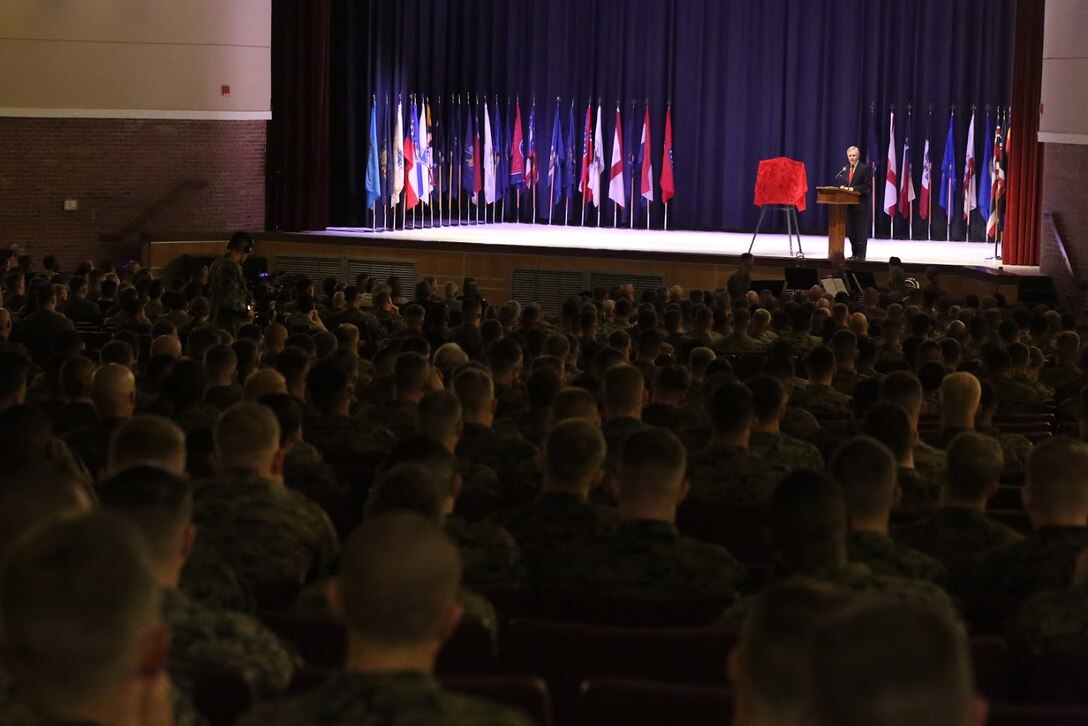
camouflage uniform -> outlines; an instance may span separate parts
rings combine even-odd
[[[224,563],[215,552],[197,547],[186,562],[182,572],[179,588],[196,602],[209,607],[253,614],[257,609],[253,594],[232,567]]]
[[[372,406],[364,407],[354,416],[369,427],[379,426],[388,429],[397,439],[416,432],[417,423],[418,403],[396,399],[390,399]]]
[[[806,410],[792,405],[788,405],[780,422],[780,430],[785,434],[798,439],[807,440],[819,431],[822,426],[813,414]]]
[[[990,379],[997,405],[997,414],[1022,414],[1045,413],[1045,407],[1043,402],[1046,397],[1032,387],[1008,377],[995,377]]]
[[[919,550],[941,562],[949,573],[949,590],[955,594],[961,591],[968,576],[975,567],[984,551],[997,547],[1021,541],[1024,537],[1004,524],[990,520],[984,512],[958,507],[939,507],[927,521],[901,526],[893,530],[893,536],[899,544]]]
[[[766,343],[750,336],[744,332],[734,332],[733,334],[722,339],[714,348],[715,352],[721,354],[743,354],[760,353],[766,350]]]
[[[356,390],[355,399],[360,411],[365,404],[376,404],[393,399],[394,395],[394,382],[392,376],[385,376],[380,378],[371,378],[369,382],[365,385]]]
[[[741,564],[723,547],[698,541],[681,535],[673,524],[660,521],[637,520],[620,522],[615,528],[572,542],[544,561],[538,574],[540,584],[595,590],[625,595],[674,597],[728,595],[747,585],[747,576]]]
[[[524,564],[521,551],[511,534],[493,522],[470,522],[455,513],[447,518],[445,526],[446,533],[459,546],[462,556],[464,581],[470,585],[484,585],[502,583],[518,583],[524,579]]]
[[[948,572],[940,562],[919,551],[903,546],[898,546],[888,534],[866,531],[851,531],[846,538],[848,561],[864,563],[876,574],[928,580],[942,585],[948,581]]]
[[[813,349],[823,346],[823,341],[819,337],[812,335],[806,331],[791,331],[780,338],[790,343],[795,355],[803,356]]]
[[[106,465],[110,440],[113,434],[128,419],[111,417],[101,419],[95,425],[73,430],[62,437],[72,454],[80,460],[87,468],[91,475],[97,479],[100,470]]]
[[[774,471],[783,474],[799,469],[824,470],[824,460],[818,449],[811,444],[780,433],[753,431],[750,436],[749,452],[762,457]]]
[[[903,360],[902,343],[880,340],[876,342],[878,360]]]
[[[711,501],[734,504],[750,504],[764,502],[777,478],[772,469],[763,458],[742,448],[731,446],[713,446],[689,457],[687,474],[690,486],[690,497],[694,500]]]
[[[970,611],[980,610],[994,617],[1011,617],[1022,602],[1031,594],[1039,590],[1065,588],[1071,581],[1076,557],[1088,544],[1088,527],[1045,527],[1035,531],[1023,540],[987,551],[981,557],[976,568],[970,573],[963,597]],[[995,613],[995,600],[1000,607]],[[988,623],[993,626],[1005,623]]]
[[[542,446],[550,429],[552,410],[547,407],[539,410],[523,410],[511,417],[503,419],[495,419],[493,426],[497,429],[519,437],[535,446]]]
[[[331,726],[527,726],[534,723],[523,713],[483,700],[452,693],[443,689],[432,676],[421,673],[403,672],[370,675],[348,671],[337,674],[315,689],[282,701],[260,705],[238,720],[239,726],[297,726],[301,724]]]
[[[374,310],[374,315],[387,336],[404,330],[406,326],[403,318],[398,312],[382,310]]]
[[[276,637],[254,618],[238,613],[208,608],[198,604],[176,589],[166,589],[163,594],[162,612],[164,622],[171,628],[171,658],[185,665],[200,667],[225,666],[253,672],[257,676],[256,685],[259,693],[267,697],[286,689],[301,661],[290,653]]]
[[[705,447],[709,443],[710,433],[710,428],[705,416],[688,408],[657,403],[646,406],[642,411],[642,422],[649,426],[656,426],[670,430],[680,438],[689,452],[693,452]]]
[[[494,515],[490,520],[506,529],[518,543],[524,553],[530,569],[535,569],[545,557],[571,541],[597,533],[614,525],[617,520],[615,512],[591,503],[576,494],[545,491],[534,501]]]
[[[246,318],[249,297],[242,265],[227,254],[214,261],[209,269],[208,276],[208,296],[210,307],[208,325],[226,330],[234,334]]]
[[[1024,374],[1017,374],[1012,377],[1014,381],[1021,384],[1034,391],[1041,399],[1045,400],[1054,398],[1055,394],[1055,389],[1030,378]]]
[[[1082,649],[1088,645],[1088,587],[1083,584],[1064,589],[1043,591],[1031,596],[1017,614],[1010,628],[1010,643],[1032,651],[1051,648],[1073,648]]]
[[[914,466],[920,476],[931,482],[938,482],[943,481],[947,465],[945,452],[923,443],[919,443],[914,446],[913,452]]]
[[[527,396],[525,388],[521,386],[513,386],[505,384],[495,384],[494,391],[496,404],[495,419],[513,419],[524,414],[528,408]]]
[[[1088,383],[1088,372],[1079,371],[1079,376],[1070,380],[1056,389],[1056,399],[1060,401],[1064,401],[1068,399],[1076,400],[1080,392]]]
[[[1027,455],[1032,446],[1031,441],[1021,434],[1007,434],[996,428],[978,429],[978,432],[996,439],[1001,446],[1003,453],[1003,474],[1023,473]],[[934,433],[924,437],[924,443],[942,450],[947,450],[948,446],[957,434],[970,429],[959,427],[946,427]]]
[[[936,481],[926,478],[915,469],[899,467],[897,473],[897,481],[902,494],[898,509],[904,512],[917,514],[930,512],[936,507],[940,494],[940,485]]]
[[[852,416],[851,398],[826,384],[811,384],[803,389],[795,390],[790,398],[790,404],[809,411],[818,418],[823,417],[839,418]]]
[[[924,603],[947,615],[953,622],[962,622],[961,616],[954,602],[942,588],[930,581],[894,576],[874,574],[868,566],[862,563],[850,562],[841,567],[789,575],[779,579],[788,580],[795,578],[810,579],[840,587],[847,591],[897,600]],[[719,621],[719,625],[737,631],[752,607],[752,598],[745,598],[726,610]]]
[[[309,416],[304,419],[303,428],[305,437],[321,454],[324,460],[333,465],[363,465],[379,463],[388,453],[394,442],[394,435],[387,429],[381,426],[369,424],[360,419],[346,416]]]
[[[835,390],[847,396],[852,396],[857,385],[863,378],[857,370],[838,370],[833,378],[831,385]]]
[[[463,472],[471,471],[478,465],[486,466],[496,474],[501,488],[501,497],[505,503],[518,503],[532,500],[538,492],[539,480],[535,465],[538,448],[516,436],[495,431],[481,424],[465,423],[455,453],[459,469]]]
[[[215,386],[208,388],[205,394],[204,403],[220,411],[225,411],[233,405],[242,401],[244,392],[242,387],[237,384],[222,386]]]
[[[613,472],[617,470],[620,455],[623,443],[630,434],[647,429],[647,425],[640,420],[628,417],[606,419],[602,424],[602,430],[606,443],[606,457],[604,466],[606,470]]]
[[[214,479],[197,483],[195,490],[194,522],[201,529],[195,550],[213,553],[235,571],[243,583],[250,588],[262,582],[282,582],[300,585],[329,573],[339,549],[337,534],[326,513],[317,505],[303,495],[263,479],[253,471],[236,470],[222,473]]]
[[[864,419],[853,418],[842,420],[838,420],[820,425],[819,429],[809,436],[803,438],[818,449],[825,460],[829,460],[839,446],[846,441],[863,433]]]
[[[362,342],[372,343],[385,337],[385,331],[378,319],[375,315],[357,308],[336,312],[328,321],[328,327],[332,332],[341,325],[346,324],[355,325],[359,331]]]

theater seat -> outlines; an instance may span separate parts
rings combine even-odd
[[[626,726],[688,726],[727,725],[731,723],[732,703],[730,689],[724,686],[696,686],[612,678],[595,678],[586,681],[581,685],[574,723],[578,726],[601,726],[607,724],[622,724]]]
[[[579,623],[593,623],[612,626],[659,627],[705,626],[714,624],[725,609],[736,601],[736,595],[731,593],[726,595],[672,597],[623,595],[589,590],[547,587],[539,590],[538,613],[543,619]]]
[[[558,723],[567,723],[577,700],[579,684],[588,677],[617,676],[686,684],[725,685],[726,658],[736,642],[736,634],[721,628],[626,628],[564,623],[526,619],[511,621],[502,638],[500,661],[507,673],[534,673],[544,678],[550,686]],[[619,718],[608,723],[624,723]]]
[[[206,718],[210,726],[228,726],[253,706],[255,700],[253,675],[244,670],[228,667],[197,667],[172,663],[169,668],[171,679],[180,689],[189,694],[197,711]]]
[[[1088,723],[1088,707],[1043,705],[1025,705],[991,704],[988,726],[1083,726]]]
[[[1032,656],[1027,665],[1026,689],[1023,700],[1030,703],[1061,704],[1079,704],[1088,705],[1088,690],[1085,686],[1088,681],[1088,649],[1080,648],[1055,648],[1042,651]]]

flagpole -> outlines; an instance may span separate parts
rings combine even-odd
[[[929,206],[927,212],[927,241],[932,241],[932,222],[933,212],[932,183],[931,162],[928,155],[924,162],[928,165],[925,171],[930,177],[930,193]],[[930,139],[932,128],[932,110],[933,106],[931,102],[928,106],[928,112],[926,142],[928,144]]]
[[[386,133],[383,142],[386,152],[386,167],[382,175],[388,184],[388,170],[390,165],[393,165],[393,146],[392,137],[393,131],[392,127],[390,95],[386,92],[385,97],[385,112],[383,115],[386,120]],[[383,199],[383,230],[388,230],[392,228],[390,224],[389,205],[389,198]],[[394,216],[393,226],[395,226],[395,209]],[[386,194],[391,190],[387,188]]]
[[[668,227],[668,211],[669,203],[665,201],[664,206],[664,225],[663,229],[667,231]]]
[[[913,241],[913,199],[909,199],[908,204],[908,239]],[[906,132],[908,139],[912,128],[912,104],[908,102],[907,107],[908,114]],[[913,189],[912,166],[908,157],[907,164],[911,173],[907,174],[908,170],[904,170],[904,174],[910,177],[906,179],[910,191],[913,195]]]
[[[629,215],[629,228],[633,231],[635,212],[637,208],[637,204],[635,194],[635,154],[633,140],[634,134],[632,134],[632,143],[631,152],[629,155],[631,163],[631,202],[632,208]],[[632,119],[632,124],[637,117],[636,114],[637,103],[633,100],[631,103],[631,108],[630,115]]]

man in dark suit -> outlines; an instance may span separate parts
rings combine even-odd
[[[847,207],[846,233],[851,245],[851,260],[865,260],[869,228],[869,196],[871,185],[871,170],[860,159],[860,150],[855,146],[850,146],[847,152],[848,164],[843,189],[859,192],[859,203]]]

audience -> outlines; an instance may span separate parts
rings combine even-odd
[[[347,628],[347,655],[342,672],[308,693],[255,709],[240,723],[254,725],[316,723],[354,725],[383,713],[387,722],[443,723],[489,723],[497,726],[531,724],[526,716],[493,704],[447,692],[432,677],[439,649],[455,630],[463,612],[457,600],[462,565],[456,548],[433,521],[416,514],[391,512],[370,517],[347,539],[338,577],[329,590],[329,601]]]
[[[831,298],[820,288],[780,296],[748,290],[742,273],[727,290],[602,288],[569,297],[555,319],[531,300],[490,306],[475,285],[422,280],[407,301],[396,278],[380,284],[365,273],[349,287],[276,275],[254,287],[254,320],[227,332],[209,326],[208,272],[160,279],[129,265],[121,278],[87,261],[65,276],[54,257],[37,274],[28,257],[3,275],[0,333],[0,555],[0,648],[4,650],[0,721],[146,722],[151,715],[191,722],[163,674],[224,669],[250,674],[258,705],[246,723],[351,722],[376,708],[419,722],[522,723],[519,714],[445,691],[431,677],[463,609],[506,648],[504,622],[514,615],[540,616],[555,599],[711,603],[741,640],[729,659],[735,723],[977,723],[986,711],[972,692],[960,628],[1008,636],[1016,659],[1053,647],[1088,647],[1083,607],[1088,571],[1088,452],[1081,440],[1088,429],[1084,316],[950,294],[934,286],[915,291],[896,265],[891,287]],[[329,601],[347,631],[345,668],[318,687],[294,649],[310,657],[312,631],[283,625],[301,607],[332,629],[329,610],[314,607],[339,565]],[[81,513],[98,505],[120,516]],[[557,723],[572,716],[557,700]]]

